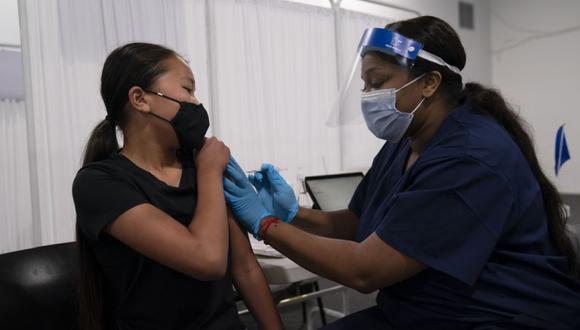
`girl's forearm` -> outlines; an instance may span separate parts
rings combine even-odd
[[[229,234],[227,218],[227,212],[223,190],[221,173],[202,173],[198,172],[197,178],[198,196],[196,209],[193,218],[189,227],[190,232],[199,240],[204,242],[208,249],[208,253],[214,254],[218,259],[223,261],[224,267],[227,262],[227,257],[229,242]]]
[[[256,320],[260,329],[283,329],[282,323],[271,293],[264,275],[253,255],[254,261],[250,262],[248,266],[241,270],[233,271],[233,275],[234,283],[238,291],[241,295],[246,305]]]

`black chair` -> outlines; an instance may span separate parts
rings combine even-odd
[[[77,256],[74,242],[39,247],[0,255],[0,329],[7,330],[31,329],[40,330],[61,330],[78,329],[78,309],[76,301]]]

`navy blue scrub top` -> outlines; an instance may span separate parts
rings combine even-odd
[[[507,132],[490,117],[485,115],[466,102],[449,115],[413,166],[405,172],[405,164],[411,151],[408,138],[396,144],[387,142],[376,156],[370,169],[356,191],[349,207],[359,218],[356,240],[360,242],[375,232],[387,244],[427,266],[426,270],[407,280],[380,290],[377,299],[378,306],[394,328],[475,328],[496,325],[500,327],[580,328],[580,283],[567,275],[567,260],[556,251],[549,238],[547,220],[540,188],[525,158]]]

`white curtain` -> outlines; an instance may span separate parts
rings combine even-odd
[[[261,162],[270,162],[284,169],[282,173],[290,183],[296,184],[296,175],[335,172],[339,170],[339,150],[338,137],[339,131],[325,126],[326,116],[337,90],[336,73],[336,59],[333,10],[277,0],[218,0],[211,1],[214,20],[210,29],[214,32],[213,64],[212,72],[214,81],[212,88],[216,95],[214,125],[216,132],[228,144],[242,166],[251,169],[259,168]]]
[[[29,134],[33,156],[31,160],[33,190],[33,209],[38,220],[40,236],[35,244],[41,245],[74,240],[75,215],[71,192],[72,181],[80,166],[81,156],[90,131],[106,114],[99,94],[100,74],[106,55],[116,47],[131,41],[144,41],[162,44],[175,49],[191,61],[191,65],[200,80],[207,79],[205,48],[205,14],[204,3],[200,1],[112,0],[25,0],[20,2],[20,13],[23,20],[22,39],[27,89],[27,105],[29,109],[29,127],[33,128]],[[200,98],[207,98],[205,84],[200,84]]]
[[[0,202],[0,253],[33,247],[33,224],[31,210],[30,190],[26,120],[24,102],[13,100],[0,100],[0,156]]]
[[[342,106],[349,112],[356,112],[358,119],[351,124],[342,127],[341,137],[342,153],[342,168],[345,170],[363,170],[369,167],[373,157],[379,150],[385,141],[378,139],[368,130],[361,113],[360,108],[360,93],[363,86],[360,77],[360,70],[356,70],[349,94]],[[362,34],[365,29],[369,27],[384,27],[389,21],[388,19],[340,9],[339,13],[340,25],[340,34],[341,38],[339,43],[340,57],[341,63],[340,68],[346,68],[350,70],[356,54],[356,50]],[[340,73],[341,82],[345,81],[349,73],[342,69]]]
[[[73,240],[75,215],[71,194],[71,183],[80,165],[82,153],[89,133],[106,114],[99,94],[100,74],[105,57],[116,47],[131,41],[141,41],[157,43],[173,48],[189,60],[196,79],[197,94],[210,113],[212,134],[224,140],[245,169],[256,169],[263,162],[271,162],[284,169],[281,173],[296,187],[298,176],[368,168],[381,142],[369,134],[363,122],[351,127],[331,128],[325,125],[328,113],[336,97],[340,68],[347,68],[364,26],[384,26],[385,19],[340,11],[340,29],[335,26],[336,13],[331,9],[276,0],[20,0],[19,11],[23,22],[21,30],[27,90],[27,111],[32,214],[35,224],[33,245],[41,245]],[[359,110],[360,104],[349,105]]]

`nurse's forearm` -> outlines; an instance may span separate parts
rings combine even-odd
[[[303,230],[316,235],[333,238],[352,240],[355,236],[358,219],[350,210],[345,210],[330,212],[325,212],[318,210],[303,208],[299,208],[298,212],[295,218],[292,222],[293,225]]]
[[[266,242],[301,266],[315,273],[339,283],[362,292],[367,291],[364,275],[365,270],[361,270],[361,260],[364,254],[360,249],[360,244],[352,241],[322,237],[308,233],[290,225],[281,222],[272,225],[268,228],[266,236]]]

